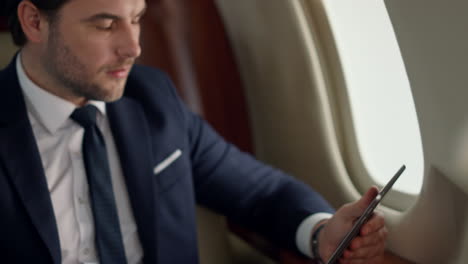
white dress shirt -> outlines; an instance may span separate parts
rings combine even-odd
[[[75,105],[44,90],[31,81],[25,72],[21,62],[21,54],[19,54],[16,63],[17,72],[20,85],[25,96],[28,115],[39,150],[48,185],[58,229],[63,264],[74,264],[78,263],[91,264],[99,264],[94,239],[94,224],[84,163],[81,150],[84,131],[82,127],[70,119],[70,115],[76,109]],[[90,101],[89,103],[95,105],[98,109],[97,124],[103,134],[106,144],[113,186],[126,255],[129,264],[141,263],[143,256],[142,247],[138,237],[137,228],[131,208],[129,198],[113,136],[111,132],[104,102]],[[320,221],[331,217],[331,214],[319,213],[306,218],[297,229],[296,240],[298,247],[305,255],[312,256],[311,247],[311,232],[314,226]]]
[[[94,239],[94,224],[84,163],[81,149],[84,129],[69,118],[76,107],[71,103],[47,92],[33,83],[26,74],[22,66],[20,55],[18,55],[16,65],[19,81],[26,99],[28,114],[39,150],[51,198],[58,229],[63,264],[90,263],[98,263],[97,254]],[[101,131],[106,143],[113,186],[126,256],[129,263],[141,263],[143,253],[129,199],[113,136],[110,129],[104,102],[91,101],[98,109],[97,124]]]

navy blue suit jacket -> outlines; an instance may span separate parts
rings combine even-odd
[[[311,213],[332,210],[322,198],[306,186],[281,172],[263,164],[226,142],[206,123],[182,104],[167,77],[158,70],[136,65],[129,76],[124,96],[118,101],[107,104],[108,115],[116,144],[144,252],[144,263],[174,264],[198,262],[195,210],[196,203],[206,206],[249,228],[254,229],[282,246],[295,248],[294,235],[300,222]],[[33,134],[13,60],[7,68],[0,72],[0,262],[5,263],[61,263],[60,243],[52,205],[36,142]],[[153,168],[178,148],[183,154],[161,173],[154,175]]]

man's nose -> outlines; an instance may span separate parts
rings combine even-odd
[[[139,43],[140,31],[139,26],[131,25],[129,26],[128,26],[120,37],[120,44],[117,51],[119,56],[123,58],[136,58],[140,56],[141,52],[140,41]]]

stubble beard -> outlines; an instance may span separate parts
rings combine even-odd
[[[84,63],[79,59],[65,42],[62,36],[56,26],[52,26],[49,35],[49,43],[45,55],[42,59],[44,67],[49,75],[55,80],[57,84],[62,86],[62,89],[66,89],[77,98],[83,98],[87,100],[95,100],[109,102],[116,101],[122,96],[126,80],[116,81],[110,80],[105,84],[100,84],[93,80],[92,74]],[[104,71],[102,68],[95,76]]]

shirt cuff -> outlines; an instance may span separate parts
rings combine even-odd
[[[312,231],[316,225],[321,221],[331,218],[334,215],[327,213],[316,213],[311,215],[303,220],[299,226],[296,232],[296,244],[300,252],[307,256],[314,258],[312,251],[311,242]]]

